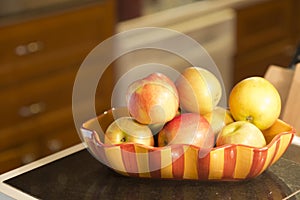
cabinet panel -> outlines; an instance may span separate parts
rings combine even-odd
[[[20,166],[28,163],[41,157],[42,156],[41,151],[40,144],[36,141],[32,141],[9,149],[5,151],[0,151],[0,174],[3,172],[10,170],[18,166]]]
[[[243,53],[277,41],[278,39],[287,38],[291,38],[292,17],[293,13],[291,12],[292,8],[292,4],[290,0],[274,0],[270,1],[267,1],[260,3],[244,8],[237,10],[237,49],[238,53]]]
[[[300,46],[300,11],[299,13],[300,7],[300,1],[298,0],[294,0],[294,6],[295,4],[294,11],[295,15],[293,23],[294,21],[295,25],[294,24],[296,31],[295,30],[296,35],[295,33],[296,37],[296,41]]]
[[[0,67],[0,75],[5,76],[14,72],[14,79],[5,79],[5,82],[0,80],[0,86],[4,84],[11,83],[16,79],[27,79],[33,76],[44,74],[54,70],[59,70],[61,66],[69,62],[74,62],[74,57],[77,61],[77,64],[82,62],[86,55],[97,45],[103,40],[111,36],[113,30],[114,18],[112,13],[113,5],[110,0],[102,5],[91,6],[78,12],[68,11],[53,15],[24,22],[17,25],[5,26],[0,28]],[[112,12],[107,12],[107,7]]]
[[[34,117],[28,120],[25,120],[19,123],[16,123],[6,128],[1,128],[0,141],[0,151],[7,149],[13,146],[21,145],[22,143],[26,143],[42,136],[49,131],[61,131],[60,127],[69,125],[69,126],[73,127],[72,124],[73,120],[72,117],[72,113],[71,106],[67,107],[64,107],[60,109],[53,110],[52,112],[49,112],[37,117]]]
[[[236,53],[234,59],[234,83],[235,83],[249,76],[264,76],[267,68],[271,65],[278,65],[287,67],[290,63],[296,48],[295,37],[296,30],[297,28],[295,19],[299,12],[295,10],[295,8],[299,2],[292,0],[265,0],[263,1],[256,1],[243,7],[237,8],[237,44]]]
[[[13,87],[7,89],[0,93],[0,105],[5,105],[2,109],[2,113],[5,117],[0,121],[0,126],[2,127],[11,126],[24,120],[28,120],[31,118],[41,116],[46,113],[51,111],[71,104],[73,83],[75,78],[76,73],[75,69],[70,68],[65,70],[61,70],[60,73],[52,73],[47,76],[36,79],[26,82],[23,84],[18,84]],[[5,96],[10,96],[11,101],[6,101]]]
[[[57,152],[66,148],[77,144],[81,142],[80,138],[74,127],[73,128],[69,126],[64,126],[66,127],[61,127],[58,131],[52,132],[50,134],[50,132],[43,137],[43,147],[42,151],[44,155],[49,155],[53,153]]]
[[[55,11],[28,19],[21,19],[12,23],[0,23],[0,103],[1,107],[0,122],[0,173],[24,164],[81,142],[75,128],[72,112],[72,91],[76,74],[83,60],[94,47],[114,33],[115,17],[115,2],[111,0],[95,1],[93,3],[73,6],[64,10]],[[113,69],[111,66],[103,76],[96,95],[96,110],[100,112],[110,107],[110,97],[113,87]],[[87,106],[85,102],[79,102],[82,110]]]
[[[235,59],[234,82],[236,83],[240,81],[245,78],[252,76],[264,76],[267,69],[270,65],[286,66],[287,67],[291,61],[294,48],[293,43],[289,40],[283,40],[271,45],[257,49],[257,50],[247,54],[241,55]]]

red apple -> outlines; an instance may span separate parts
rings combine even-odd
[[[179,105],[179,99],[178,95],[177,90],[174,83],[166,76],[160,73],[153,73],[148,76],[142,79],[138,80],[134,82],[128,87],[126,99],[127,101],[127,106],[130,114],[134,118],[139,122],[143,124],[149,124],[164,123],[173,119],[178,111]]]
[[[237,121],[231,123],[223,128],[220,132],[217,138],[217,142],[216,145],[219,146],[226,144],[241,144],[253,147],[258,147],[258,148],[262,147],[266,145],[266,141],[263,134],[259,128],[258,128],[253,124],[249,122],[245,121]]]
[[[141,124],[135,121],[133,118],[129,117],[121,117],[112,122],[107,129],[105,133],[104,143],[107,144],[118,144],[130,142],[142,144],[149,146],[153,146],[154,144],[154,139],[150,128],[146,125]]]
[[[197,146],[203,148],[212,148],[214,145],[214,134],[209,123],[205,118],[200,115],[196,113],[184,113],[177,116],[172,120],[165,125],[163,129],[159,132],[158,137],[158,146],[164,146],[174,144],[188,144]]]

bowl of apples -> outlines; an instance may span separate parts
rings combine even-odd
[[[196,67],[187,67],[174,82],[162,73],[153,73],[130,84],[126,94],[126,107],[111,108],[99,116],[84,122],[80,130],[82,137],[91,154],[102,163],[122,175],[143,178],[213,181],[232,181],[250,179],[258,176],[277,161],[284,153],[292,142],[295,130],[292,126],[279,119],[281,107],[280,97],[275,87],[263,77],[253,77],[245,79],[235,85],[230,93],[228,103],[229,107],[225,108],[218,106],[222,94],[220,83],[213,73],[204,68]]]

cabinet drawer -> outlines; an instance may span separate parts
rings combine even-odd
[[[81,142],[81,140],[74,126],[70,126],[68,127],[66,126],[52,131],[48,133],[43,136],[43,151],[44,155],[49,155],[53,153],[57,152],[64,149],[77,144]]]
[[[54,73],[47,76],[32,80],[27,82],[23,84],[20,84],[6,90],[3,90],[0,94],[0,104],[2,107],[1,111],[3,118],[0,122],[0,127],[10,126],[20,122],[24,120],[31,119],[38,116],[62,107],[66,105],[70,105],[72,101],[72,89],[76,73],[76,70],[69,68],[65,70],[58,74]]]
[[[237,9],[237,50],[240,54],[263,46],[279,40],[291,37],[292,18],[291,7],[291,0],[273,0],[272,2],[268,1],[262,2],[249,7]]]
[[[26,143],[19,146],[14,147],[5,151],[1,151],[0,154],[0,174],[4,172],[8,171],[12,169],[28,163],[33,161],[41,157],[42,156],[41,151],[40,144],[36,141],[31,141],[33,142]]]
[[[44,111],[42,112],[31,115],[33,116],[23,117],[19,116],[16,108],[14,114],[6,114],[17,120],[13,121],[8,120],[5,114],[9,112],[9,108],[10,109],[14,110],[13,107],[6,107],[5,110],[6,113],[2,115],[0,130],[0,151],[8,148],[11,146],[17,145],[36,137],[39,135],[44,135],[50,132],[55,132],[63,129],[60,127],[74,127],[75,125],[73,120],[71,100],[72,85],[70,87],[70,88],[62,93],[58,92],[54,96],[53,92],[46,95],[50,99],[45,102],[51,102],[52,105],[47,107],[47,103]],[[95,96],[95,104],[97,113],[101,113],[105,110],[110,108],[110,103],[109,92],[104,90]],[[84,102],[79,103],[76,111],[80,113],[88,120],[91,116],[85,111],[88,104]],[[68,105],[60,106],[65,101],[69,101]],[[58,88],[55,88],[57,92],[63,86],[58,84]],[[73,81],[68,81],[68,83],[73,84]],[[109,82],[105,82],[105,85],[111,83]],[[69,98],[65,97],[69,95]],[[19,123],[15,122],[19,120]],[[65,78],[67,76],[62,76]]]
[[[73,129],[69,127],[63,127],[65,128],[58,129],[52,132],[51,134],[49,133],[44,137],[39,136],[35,138],[31,141],[26,142],[11,148],[7,149],[4,151],[0,151],[0,174],[38,159],[51,154],[67,148],[77,144],[81,142],[79,137],[74,128]]]
[[[69,62],[75,59],[80,63],[89,52],[98,44],[105,39],[110,36],[113,29],[113,18],[108,16],[104,6],[87,6],[79,12],[65,12],[28,21],[15,25],[0,27],[0,67],[0,73],[1,77],[12,72],[23,78],[34,76],[43,73],[47,73],[62,65],[57,65],[62,62]],[[6,82],[0,81],[0,85],[8,82]],[[107,29],[102,27],[108,25]],[[15,79],[19,77],[14,77]]]
[[[23,144],[36,139],[37,137],[42,137],[44,134],[62,129],[59,127],[74,127],[74,124],[72,116],[72,110],[71,106],[70,106],[55,110],[51,112],[48,112],[31,119],[22,121],[23,122],[17,123],[5,128],[1,127],[0,132],[0,152],[10,148],[11,147]]]
[[[0,103],[1,107],[0,134],[0,173],[81,142],[75,128],[72,113],[72,91],[76,74],[83,60],[94,47],[114,33],[115,15],[115,2],[110,1],[93,1],[93,3],[83,3],[77,6],[73,6],[63,9],[57,8],[45,13],[36,13],[23,19],[21,14],[8,20],[1,20],[0,25]],[[96,109],[101,111],[110,105],[110,97],[113,86],[113,73],[111,68],[104,76],[96,95]],[[86,106],[86,102],[77,102],[83,110]]]
[[[285,41],[280,41],[273,44],[244,55],[241,55],[235,59],[234,78],[235,76],[234,83],[238,82],[245,78],[252,76],[263,76],[270,65],[284,66],[288,66],[291,60],[293,55],[294,54],[290,53],[294,51],[291,48],[293,44],[291,40],[283,40]]]

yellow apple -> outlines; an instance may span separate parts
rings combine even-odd
[[[216,143],[217,146],[219,146],[227,144],[241,144],[253,147],[257,147],[258,148],[263,147],[266,145],[266,141],[263,134],[261,130],[259,129],[253,124],[249,122],[245,121],[237,121],[227,125],[222,129],[218,135]]]
[[[175,83],[179,96],[180,101],[180,105],[182,109],[188,112],[198,113],[202,115],[206,113],[211,112],[219,102],[222,94],[222,90],[221,85],[219,81],[214,74],[207,70],[202,68],[196,67],[187,67],[181,74],[178,78]]]
[[[150,128],[146,125],[141,124],[135,121],[133,118],[129,117],[121,117],[112,122],[108,127],[105,133],[104,142],[106,144],[118,144],[131,142],[133,143],[137,143],[149,146],[153,146],[154,144],[154,139]]]
[[[218,107],[218,105],[212,112],[206,113],[206,114],[202,116],[205,117],[210,124],[215,135],[216,136],[217,136],[221,129],[228,124],[233,122],[234,121],[232,117],[230,112],[226,109],[222,107]]]
[[[153,73],[148,76],[142,79],[135,81],[128,87],[126,99],[129,112],[137,121],[143,124],[158,124],[167,122],[174,118],[178,111],[179,105],[179,99],[177,91],[173,81],[166,76],[160,73]]]
[[[281,101],[280,96],[278,92],[274,86],[267,80],[262,77],[251,77],[243,80],[236,84],[232,90],[229,97],[229,105],[230,111],[233,117],[237,121],[244,120],[252,123],[257,126],[260,130],[264,130],[272,126],[272,125],[278,118],[280,114],[281,110]]]

